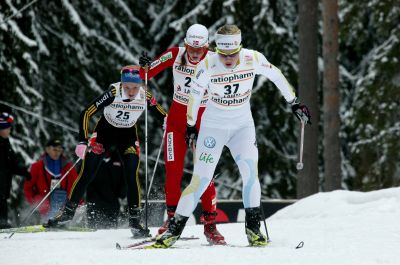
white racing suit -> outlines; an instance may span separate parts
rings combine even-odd
[[[187,123],[195,126],[198,110],[205,90],[208,86],[209,97],[203,117],[197,141],[194,164],[194,170],[190,185],[183,192],[177,208],[176,213],[183,216],[189,216],[194,210],[200,197],[211,181],[217,164],[224,146],[228,147],[239,169],[243,182],[243,202],[245,208],[256,207],[260,206],[261,193],[257,167],[258,159],[258,151],[256,142],[255,129],[250,107],[250,99],[255,75],[260,74],[266,77],[276,85],[286,100],[290,102],[296,98],[292,88],[279,69],[268,62],[264,55],[256,51],[245,49],[241,49],[238,64],[232,69],[228,69],[220,62],[218,54],[208,55],[197,66],[194,79],[191,86],[187,115]]]

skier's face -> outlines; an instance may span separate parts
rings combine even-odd
[[[63,151],[63,148],[60,146],[49,146],[45,148],[46,152],[49,156],[50,158],[54,160],[58,160],[60,157]]]
[[[140,87],[143,85],[139,83],[131,83],[125,82],[127,83],[122,83],[122,88],[123,86],[125,96],[132,100],[136,97],[140,90]]]
[[[0,130],[0,137],[5,138],[5,139],[9,138],[9,137],[11,133],[11,127],[8,128]]]
[[[239,49],[231,50],[221,50],[217,49],[217,52],[219,56],[219,58],[222,64],[227,68],[234,68],[237,64],[239,59],[240,49],[239,47]]]
[[[198,47],[198,48],[190,46],[186,44],[185,43],[186,50],[191,61],[194,62],[199,62],[203,56],[204,56],[207,51],[208,46],[206,45],[202,47]]]

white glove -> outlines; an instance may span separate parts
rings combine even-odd
[[[87,143],[82,142],[78,144],[75,149],[75,153],[79,158],[84,159],[86,152],[87,147]]]
[[[167,116],[164,117],[163,126],[162,127],[164,131],[166,130],[167,122]]]

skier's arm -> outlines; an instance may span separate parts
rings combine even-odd
[[[153,61],[151,63],[147,74],[147,78],[150,79],[158,74],[162,71],[169,67],[173,66],[174,63],[177,56],[179,52],[179,47],[174,47],[167,50],[159,56]],[[140,74],[141,79],[145,80],[145,72],[143,68],[141,67],[139,72]]]
[[[293,114],[300,120],[306,123],[311,124],[311,115],[309,110],[307,106],[300,103],[297,99],[294,91],[292,87],[286,79],[278,68],[273,65],[269,63],[265,56],[260,53],[255,51],[256,67],[257,74],[263,75],[270,79],[279,89],[286,100],[291,106]]]
[[[26,199],[30,204],[34,204],[35,202],[35,197],[37,194],[36,181],[37,183],[37,170],[35,170],[36,166],[36,164],[33,164],[31,168],[30,175],[31,173],[31,179],[29,180],[25,180],[24,185],[24,194]]]
[[[164,119],[167,115],[167,113],[160,104],[158,104],[156,100],[149,90],[148,92],[147,90],[147,94],[146,96],[148,109],[161,120],[162,119]]]
[[[12,150],[9,155],[10,155],[11,159],[10,159],[12,164],[11,166],[13,174],[21,176],[28,180],[31,178],[28,167],[25,166],[22,162],[22,158],[18,155]]]
[[[264,55],[254,50],[255,63],[256,73],[262,75],[266,77],[270,80],[276,85],[287,102],[294,102],[296,96],[293,87],[289,83],[285,77],[278,68],[273,65],[266,59]]]
[[[196,68],[194,78],[191,84],[189,99],[187,110],[187,124],[191,126],[195,126],[196,122],[200,105],[208,84],[209,84],[210,80],[208,69],[208,58],[207,58],[200,62]]]
[[[82,142],[86,142],[89,136],[89,127],[90,119],[93,115],[106,106],[112,103],[115,97],[117,88],[113,86],[111,86],[108,90],[94,100],[81,112],[79,126],[79,141]]]

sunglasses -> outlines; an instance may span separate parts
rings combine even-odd
[[[226,58],[234,58],[240,51],[242,47],[241,44],[238,48],[229,53],[224,52],[220,50],[217,48],[215,48],[217,54],[218,53],[221,57]]]
[[[130,73],[135,74],[139,74],[139,70],[138,69],[130,68],[124,68],[121,70],[121,74],[125,74]]]

